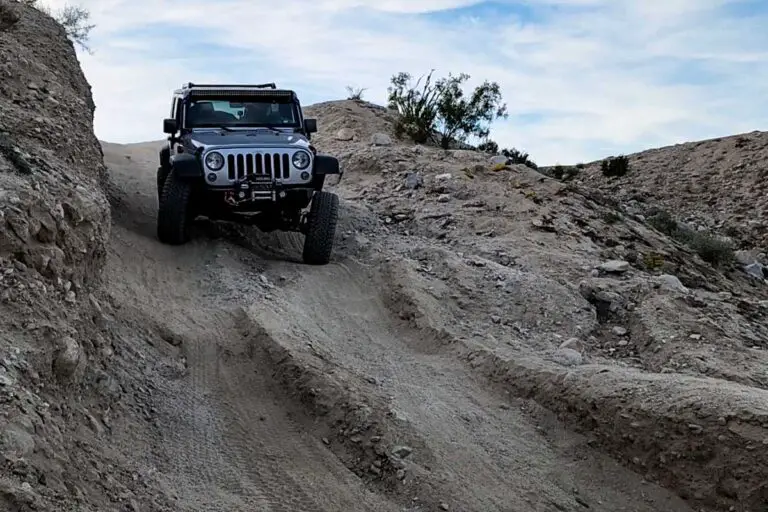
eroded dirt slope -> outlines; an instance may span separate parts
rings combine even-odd
[[[673,213],[679,220],[687,222],[697,228],[703,228],[732,238],[740,249],[764,251],[767,243],[768,225],[765,220],[766,208],[766,178],[768,172],[768,132],[754,132],[651,149],[628,156],[632,171],[622,178],[606,179],[600,172],[600,162],[589,163],[578,178],[593,189],[599,189],[618,199],[629,207],[639,211],[647,211],[649,207],[660,207]]]
[[[108,510],[121,500],[126,501],[147,483],[138,469],[125,462],[130,456],[110,444],[107,433],[114,417],[141,413],[140,380],[126,378],[127,369],[136,367],[135,355],[110,328],[100,287],[111,225],[109,207],[103,188],[106,176],[100,145],[92,131],[94,105],[71,43],[66,39],[63,29],[49,17],[20,3],[0,0],[0,233],[0,471],[0,510]]]

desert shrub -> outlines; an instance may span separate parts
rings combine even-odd
[[[346,88],[348,94],[347,99],[350,100],[354,100],[359,101],[363,99],[363,94],[366,88],[354,88],[348,85]]]
[[[507,164],[522,164],[534,169],[538,168],[537,164],[531,160],[529,154],[514,148],[505,148],[500,150],[498,145],[495,141],[487,140],[477,146],[477,150],[483,152],[493,155],[499,155],[507,158]]]
[[[494,141],[490,140],[487,140],[477,146],[477,150],[483,152],[495,155],[499,154],[499,148],[498,144]]]
[[[678,223],[667,211],[661,210],[647,218],[648,224],[666,235],[671,236],[678,230]]]
[[[90,12],[85,8],[68,4],[64,5],[59,11],[54,12],[47,6],[40,4],[39,0],[20,0],[25,4],[33,7],[51,16],[63,27],[68,38],[78,45],[84,50],[92,54],[91,49],[88,45],[89,36],[91,31],[96,26],[88,23],[90,18]]]
[[[580,170],[585,168],[587,166],[583,163],[577,163],[575,166],[575,168]]]
[[[551,168],[547,174],[556,179],[563,181],[569,181],[578,175],[579,171],[576,167],[559,165],[559,164]]]
[[[709,233],[697,231],[679,223],[666,211],[660,211],[648,218],[648,223],[654,228],[687,246],[695,252],[705,261],[716,267],[726,265],[734,260],[734,250],[732,245],[729,241]]]
[[[439,83],[441,94],[440,101],[438,105],[438,130],[441,134],[440,145],[446,150],[454,140],[465,142],[469,136],[475,136],[481,138],[487,137],[490,131],[489,126],[496,118],[507,118],[506,106],[502,101],[500,85],[486,81],[474,89],[471,95],[467,97],[462,87],[463,83],[471,77],[467,74],[462,73],[457,77],[450,75]]]
[[[454,76],[450,74],[445,78],[432,82],[433,71],[429,73],[421,86],[423,76],[412,87],[410,74],[402,72],[391,77],[391,85],[388,89],[388,101],[389,107],[397,110],[401,116],[395,127],[396,136],[406,135],[419,144],[435,138],[442,148],[448,149],[453,141],[464,143],[471,135],[485,140],[490,132],[489,126],[495,119],[507,117],[506,107],[503,103],[499,84],[486,81],[474,89],[470,95],[465,95],[462,85],[471,77],[464,73]]]
[[[687,235],[687,245],[692,249],[705,261],[715,266],[722,266],[731,262],[734,260],[734,255],[733,248],[730,242],[721,238],[708,233],[699,232],[691,230]]]
[[[601,162],[601,170],[603,175],[607,177],[620,177],[626,175],[629,170],[629,159],[625,156],[621,155],[617,157],[609,157]]]
[[[601,217],[604,222],[608,224],[614,224],[618,222],[622,219],[621,215],[615,211],[609,211],[602,212]]]
[[[418,80],[414,86],[410,85],[411,78],[410,74],[402,72],[392,77],[391,85],[388,89],[388,99],[389,107],[397,110],[400,116],[395,125],[395,133],[398,137],[407,136],[417,143],[425,143],[432,137],[438,114],[439,90],[431,81],[432,72],[427,77],[419,91],[419,85],[423,77]]]
[[[665,262],[663,256],[656,252],[651,251],[643,255],[643,262],[646,267],[651,270],[656,270],[662,268]]]
[[[575,178],[579,173],[579,169],[575,167],[567,167],[565,170],[561,179],[563,181],[569,181]]]
[[[520,151],[515,148],[501,150],[500,154],[508,158],[509,162],[513,164],[522,164],[528,166],[529,168],[536,169],[538,168],[537,164],[531,160],[528,153]]]

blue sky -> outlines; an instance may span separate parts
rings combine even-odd
[[[171,91],[187,81],[275,82],[297,90],[304,104],[346,97],[345,85],[366,88],[365,99],[384,105],[390,77],[401,70],[420,76],[435,68],[435,76],[467,72],[472,86],[487,79],[500,83],[511,117],[493,124],[491,136],[502,146],[523,149],[540,165],[569,164],[676,143],[755,130],[766,130],[768,65],[768,3],[764,0],[537,0],[484,2],[467,0],[69,0],[90,9],[96,27],[90,36],[94,55],[78,54],[97,105],[95,128],[98,138],[113,142],[133,142],[162,139],[162,120],[168,112]],[[41,0],[55,9],[65,0]]]

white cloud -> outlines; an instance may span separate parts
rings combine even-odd
[[[730,0],[552,0],[506,1],[511,10],[507,16],[432,19],[417,15],[480,4],[473,0],[224,0],[80,0],[92,12],[94,55],[80,54],[84,70],[93,88],[96,105],[96,134],[104,140],[124,142],[162,138],[161,123],[168,110],[170,92],[185,81],[274,81],[298,89],[304,103],[344,97],[346,84],[366,88],[366,98],[383,104],[389,77],[400,70],[420,75],[435,67],[438,74],[468,72],[475,83],[487,79],[500,82],[511,114],[509,121],[496,123],[491,135],[502,145],[525,149],[538,164],[572,163],[653,146],[761,128],[768,103],[760,96],[768,57],[768,37],[764,35],[765,13],[742,18],[729,14]],[[532,23],[519,14],[533,10],[537,14]],[[64,0],[48,0],[47,4],[60,8]],[[706,73],[704,81],[696,80],[694,73]]]

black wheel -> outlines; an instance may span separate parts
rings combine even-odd
[[[188,227],[192,219],[190,201],[192,194],[192,183],[177,178],[173,170],[171,170],[165,181],[161,199],[159,204],[157,222],[157,237],[163,243],[173,245],[180,245],[186,243],[189,239]]]
[[[329,263],[333,245],[338,217],[339,199],[335,194],[325,191],[314,192],[307,220],[306,231],[303,252],[303,261],[308,264],[323,265]]]

